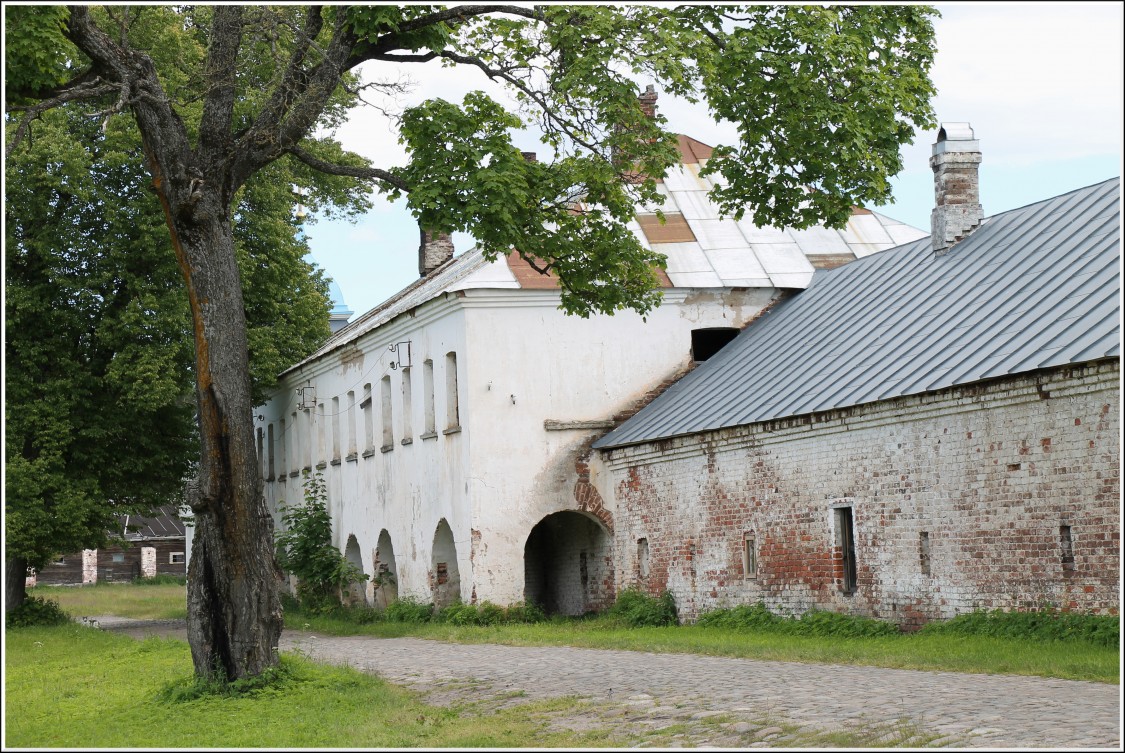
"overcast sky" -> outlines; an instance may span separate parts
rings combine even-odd
[[[969,121],[982,145],[981,200],[986,217],[1121,175],[1122,151],[1123,5],[1117,2],[1069,3],[995,3],[938,4],[942,17],[935,22],[938,50],[932,76],[939,93],[933,104],[939,121]],[[374,209],[356,224],[320,220],[306,227],[314,259],[338,282],[346,304],[359,315],[417,279],[418,228],[402,201],[393,205],[376,197]],[[914,144],[904,148],[905,169],[894,181],[895,203],[871,209],[928,231],[934,183],[928,160],[937,131],[918,133]],[[360,108],[336,134],[345,147],[370,158],[379,167],[404,164],[406,157],[384,117],[373,108]],[[473,71],[455,72],[428,64],[402,68],[418,85],[403,103],[412,104],[438,96],[458,103],[468,90],[487,87],[487,80]],[[692,106],[662,94],[658,106],[672,131],[689,135],[708,144],[733,141],[733,128],[711,122],[703,106]],[[528,151],[544,151],[532,135],[517,137],[517,145]],[[458,253],[472,246],[471,238],[456,236]]]

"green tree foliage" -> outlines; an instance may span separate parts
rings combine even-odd
[[[310,478],[306,472],[303,503],[282,508],[283,530],[276,535],[277,557],[280,568],[298,577],[297,596],[302,608],[315,612],[339,606],[341,593],[353,584],[365,582],[368,576],[350,562],[332,543],[331,517],[327,508],[327,494],[322,474],[318,472]]]
[[[147,184],[138,136],[131,122],[116,118],[104,132],[87,111],[59,109],[42,114],[25,146],[6,161],[6,470],[5,525],[7,554],[39,568],[57,554],[102,546],[117,512],[142,512],[177,496],[199,450],[195,435],[191,324],[187,298],[158,202]],[[247,184],[239,196],[234,239],[243,276],[254,392],[263,397],[274,384],[278,373],[313,350],[327,335],[327,283],[305,258],[308,250],[293,220],[295,180],[307,180],[309,171],[276,164]]]
[[[654,271],[665,259],[642,246],[626,226],[637,202],[658,199],[657,182],[676,158],[675,138],[637,102],[638,83],[653,81],[665,92],[707,102],[714,116],[736,123],[739,143],[719,146],[708,168],[726,178],[715,197],[733,214],[750,213],[754,221],[803,228],[819,220],[842,226],[852,205],[887,201],[890,176],[900,169],[898,151],[918,127],[932,127],[933,10],[923,6],[732,6],[411,5],[391,6],[25,6],[7,15],[5,84],[10,115],[6,155],[32,146],[39,123],[54,107],[66,112],[65,126],[86,145],[98,120],[107,139],[120,119],[134,125],[187,291],[194,342],[199,464],[188,493],[198,523],[189,588],[189,639],[197,672],[205,675],[221,664],[231,680],[273,667],[281,619],[272,538],[261,494],[251,415],[256,391],[246,353],[271,369],[291,358],[279,333],[254,330],[255,311],[298,328],[311,315],[307,306],[279,303],[273,293],[288,288],[310,296],[316,285],[293,280],[296,261],[271,249],[289,233],[279,213],[264,220],[258,207],[285,204],[283,186],[307,187],[309,205],[360,209],[365,185],[405,198],[425,230],[470,232],[490,259],[513,251],[560,279],[562,308],[578,315],[631,309],[645,313],[659,302]],[[29,385],[19,394],[27,422],[38,409],[48,428],[44,439],[9,441],[9,456],[40,468],[21,468],[8,492],[32,501],[43,482],[68,528],[89,530],[103,512],[82,500],[105,499],[106,490],[89,476],[65,471],[73,447],[88,456],[93,440],[111,447],[120,418],[91,407],[113,391],[81,380],[76,384],[49,381],[69,397],[39,400]],[[359,65],[375,74],[361,86],[394,95],[402,88],[380,72],[388,65],[431,63],[474,69],[515,95],[514,110],[476,91],[459,104],[434,100],[405,110],[398,126],[411,158],[404,167],[376,166],[341,149],[331,134],[360,96]],[[163,294],[136,288],[120,298],[119,335],[135,331],[159,340],[165,325],[146,331]],[[161,374],[179,362],[179,351],[142,352],[135,340],[115,388],[135,398],[148,389],[125,384],[127,375]],[[524,162],[510,143],[513,128],[537,128],[552,155],[541,163]],[[86,288],[29,297],[24,310],[70,305]],[[27,372],[57,356],[26,342],[18,365]],[[79,220],[97,225],[119,203],[102,194],[86,201],[96,212]],[[36,264],[70,246],[46,244],[27,260],[27,280],[36,281]],[[97,259],[66,260],[75,281],[99,274]],[[90,164],[95,173],[122,169],[105,149]],[[138,475],[145,462],[114,462],[111,474]],[[54,156],[46,155],[42,180],[59,180]],[[25,504],[25,531],[47,523]],[[155,218],[116,232],[155,233]],[[113,238],[110,227],[88,227],[89,239]],[[128,187],[138,198],[146,179]],[[160,395],[177,393],[172,379]],[[64,156],[75,146],[59,139]],[[86,445],[68,441],[78,431]]]

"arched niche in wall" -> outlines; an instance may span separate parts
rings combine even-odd
[[[360,547],[354,534],[349,536],[344,552],[345,558],[348,562],[362,572],[364,572],[362,555]],[[346,604],[366,604],[366,586],[364,581],[358,581],[350,584],[342,596]]]
[[[433,544],[430,573],[431,586],[435,609],[441,609],[460,599],[460,582],[456,546],[451,528],[445,519],[441,519],[436,529]]]
[[[398,575],[392,539],[388,531],[384,529],[380,534],[374,555],[373,568],[373,599],[375,608],[383,609],[398,598]]]

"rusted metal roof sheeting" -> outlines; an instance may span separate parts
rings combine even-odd
[[[1036,370],[1120,356],[1120,257],[1119,178],[992,217],[943,256],[935,256],[928,238],[869,256],[835,269],[817,271],[808,289],[775,306],[722,350],[593,446],[607,448],[862,404]]]

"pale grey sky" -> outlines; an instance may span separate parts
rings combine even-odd
[[[936,21],[938,51],[932,75],[939,92],[933,104],[940,121],[969,121],[982,145],[981,194],[985,215],[993,215],[1122,174],[1123,5],[1115,2],[975,3],[937,4],[943,16]],[[356,224],[321,221],[306,227],[314,258],[341,287],[346,304],[358,314],[372,308],[417,278],[417,227],[402,201],[393,205],[377,197],[374,209]],[[894,181],[895,203],[871,209],[927,230],[934,189],[928,159],[936,131],[919,133],[914,144],[903,149],[905,169]],[[380,167],[405,163],[405,155],[382,115],[369,107],[357,110],[337,135],[346,147],[369,157]],[[410,104],[436,97],[457,101],[469,90],[486,87],[487,81],[474,71],[452,71],[429,64],[402,68],[419,84],[406,101]],[[733,128],[712,122],[704,109],[662,94],[658,106],[672,129],[711,144],[733,138]],[[517,143],[527,151],[544,150],[530,134]],[[472,245],[468,237],[456,237],[459,252]]]

